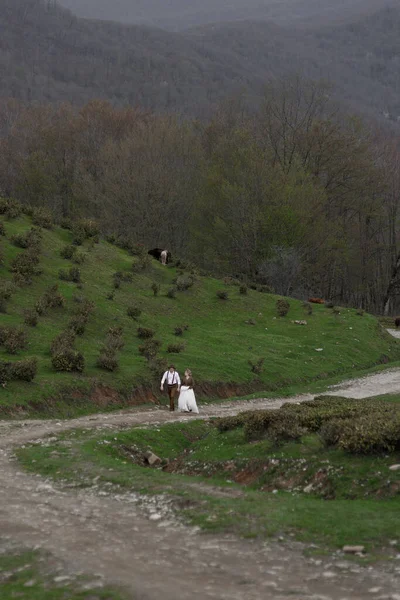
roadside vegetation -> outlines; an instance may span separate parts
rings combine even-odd
[[[177,515],[207,531],[231,532],[247,537],[285,536],[316,544],[319,549],[340,549],[346,545],[363,545],[370,556],[389,556],[399,551],[400,513],[400,469],[392,468],[400,463],[400,395],[358,401],[327,396],[301,405],[286,405],[279,410],[243,413],[238,416],[208,421],[194,420],[156,427],[138,428],[110,434],[81,430],[59,435],[56,440],[43,440],[17,451],[18,457],[26,469],[64,483],[87,487],[114,484],[106,490],[134,490],[143,494],[168,494],[174,496]],[[148,467],[146,455],[151,450],[160,460],[155,467]],[[335,430],[335,441],[330,437]]]

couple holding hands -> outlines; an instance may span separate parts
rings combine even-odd
[[[170,403],[170,411],[175,411],[175,397],[177,392],[179,392],[178,409],[181,412],[194,413],[198,414],[199,412],[196,402],[195,395],[193,389],[194,383],[191,371],[187,368],[182,383],[179,374],[176,370],[174,365],[171,365],[167,371],[164,374],[161,381],[161,391],[164,391],[164,384],[166,384]]]

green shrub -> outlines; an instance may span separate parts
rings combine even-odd
[[[364,316],[365,312],[366,311],[362,308],[360,307],[356,310],[356,314],[359,316]]]
[[[155,333],[156,332],[152,329],[143,327],[138,327],[137,330],[137,336],[142,339],[148,339],[154,337]]]
[[[239,286],[239,291],[241,295],[247,295],[248,291],[248,289],[247,285],[243,284]]]
[[[83,315],[77,315],[71,319],[68,326],[70,330],[74,332],[76,335],[80,336],[84,335],[86,328],[87,322],[87,318]]]
[[[80,265],[84,263],[86,259],[86,254],[83,253],[78,251],[73,255],[72,260],[73,263],[76,264]]]
[[[5,384],[9,381],[11,380],[11,363],[6,361],[0,360],[0,384],[4,385]]]
[[[10,241],[16,246],[20,248],[25,249],[30,248],[34,250],[39,250],[42,238],[41,232],[35,228],[31,228],[27,233],[21,233],[11,236]]]
[[[74,255],[77,251],[77,247],[71,244],[68,244],[63,247],[60,252],[60,256],[65,259],[70,260]]]
[[[298,440],[306,433],[318,433],[326,445],[340,448],[349,453],[360,454],[385,453],[400,450],[400,407],[394,404],[376,400],[357,400],[324,396],[298,405],[287,403],[278,410],[257,411],[241,413],[238,417],[228,418],[217,421],[216,426],[220,432],[243,427],[245,438],[249,441],[267,438],[276,444],[292,440]]]
[[[131,305],[133,306],[128,307],[127,311],[127,315],[131,318],[135,320],[137,320],[140,316],[142,314],[142,310],[137,306],[135,305]]]
[[[11,354],[15,354],[19,351],[25,349],[27,342],[27,336],[26,332],[22,329],[15,327],[6,327],[2,329],[0,335],[0,342],[4,347],[7,353]]]
[[[120,288],[121,286],[121,280],[116,278],[114,278],[113,281],[113,286],[115,290]]]
[[[63,307],[65,303],[65,299],[59,291],[57,283],[54,285],[49,287],[45,292],[42,298],[44,305],[48,308],[58,308]]]
[[[148,339],[143,345],[139,346],[139,353],[143,356],[149,361],[153,359],[157,356],[158,352],[162,345],[162,342],[153,338],[154,339]]]
[[[12,380],[18,380],[30,382],[34,379],[37,373],[37,358],[32,358],[14,362],[0,361],[0,384],[4,384]]]
[[[0,222],[0,236],[6,236],[5,227],[3,222],[1,220]]]
[[[229,276],[223,278],[223,281],[225,285],[239,287],[241,286],[241,284],[240,280],[237,279]]]
[[[307,431],[302,427],[294,416],[287,415],[285,419],[275,419],[268,429],[268,438],[276,445],[291,441],[298,441]],[[245,428],[245,435],[249,440],[248,433]]]
[[[103,351],[100,355],[97,360],[97,367],[108,371],[113,372],[117,370],[119,365],[115,353],[111,352],[107,352]]]
[[[85,365],[85,360],[83,355],[79,352],[75,350],[70,348],[66,348],[55,354],[52,358],[52,365],[56,371],[65,372],[83,372]]]
[[[67,230],[71,231],[73,228],[73,223],[71,219],[67,217],[65,217],[60,220],[60,227]]]
[[[9,300],[11,297],[14,290],[14,285],[9,281],[0,281],[0,298],[5,300]]]
[[[36,208],[29,204],[23,204],[22,207],[22,214],[23,214],[29,217],[32,217],[33,213],[33,212],[35,209]]]
[[[102,350],[106,352],[109,351],[115,352],[120,350],[124,347],[125,343],[122,337],[122,335],[119,336],[113,335],[108,334],[108,335],[106,339],[105,348]]]
[[[106,295],[106,299],[110,301],[113,301],[115,298],[115,292],[111,291],[113,292],[108,292]]]
[[[75,224],[73,227],[72,232],[72,244],[76,246],[81,246],[84,242],[86,238],[84,230],[82,228]]]
[[[93,219],[86,218],[79,220],[78,225],[79,229],[83,232],[86,238],[96,238],[100,233],[100,228],[98,223]]]
[[[175,287],[173,287],[168,290],[166,295],[167,295],[168,298],[172,299],[176,298],[177,290]]]
[[[75,343],[76,335],[73,330],[67,329],[61,333],[52,341],[51,346],[51,354],[54,355],[59,354],[65,350],[69,350],[73,349]]]
[[[240,428],[243,428],[247,413],[241,413],[235,416],[226,417],[217,419],[216,424],[218,431],[222,433]]]
[[[0,214],[4,214],[7,219],[13,219],[17,218],[21,215],[22,211],[22,204],[17,201],[11,198],[0,198]]]
[[[184,271],[195,271],[196,267],[195,267],[194,263],[184,259],[177,259],[175,263],[176,267],[179,268]]]
[[[290,308],[290,304],[289,303],[286,299],[282,298],[277,300],[276,304],[276,308],[277,312],[280,317],[285,317],[288,313]]]
[[[32,358],[19,361],[12,362],[10,368],[11,378],[15,380],[30,382],[36,377],[38,366],[38,362],[36,358]]]
[[[87,299],[83,299],[78,308],[76,314],[80,316],[82,316],[88,319],[95,309],[95,303]]]
[[[311,316],[313,311],[313,308],[311,303],[309,302],[303,302],[303,309],[305,313],[307,316]]]
[[[259,358],[254,364],[251,360],[247,361],[251,368],[251,370],[253,373],[258,375],[262,373],[263,371],[263,367],[265,360],[265,358]]]
[[[30,249],[16,256],[11,263],[11,272],[14,273],[14,282],[18,285],[28,285],[32,283],[32,277],[41,274],[41,270],[37,266],[39,263],[39,257],[38,252]]]
[[[77,283],[81,283],[81,275],[80,271],[78,267],[72,267],[68,270],[63,269],[59,270],[59,279],[65,281]]]
[[[136,243],[131,242],[129,248],[130,253],[134,256],[137,256],[142,257],[147,254],[145,246],[141,243]]]
[[[53,217],[50,211],[45,208],[35,208],[32,212],[32,220],[34,224],[40,227],[48,229],[52,229],[53,225]]]
[[[151,286],[151,288],[155,297],[159,295],[158,294],[160,290],[160,284],[153,282]]]
[[[400,450],[400,413],[398,410],[397,414],[390,415],[379,415],[376,413],[372,415],[364,415],[357,419],[356,423],[352,420],[342,421],[341,426],[342,428],[338,444],[339,447],[347,452],[354,454],[371,454],[392,452]]]
[[[4,299],[0,297],[0,314],[6,314],[7,312],[7,301]]]
[[[228,292],[223,290],[220,290],[216,292],[217,297],[222,300],[228,300],[229,296]]]
[[[133,274],[129,272],[125,272],[120,271],[113,273],[113,279],[114,281],[118,281],[120,285],[123,282],[128,283],[132,283],[133,281]]]
[[[330,301],[326,301],[328,302],[325,302],[325,306],[330,309],[333,309],[335,306],[334,302]]]
[[[183,343],[172,343],[167,346],[167,352],[169,353],[173,353],[177,354],[183,352],[185,348],[185,344]]]
[[[34,327],[36,327],[38,323],[38,314],[36,310],[29,309],[25,309],[27,310],[24,310],[24,323],[29,326]]]
[[[123,272],[121,275],[121,280],[127,283],[132,283],[133,281],[133,274],[129,272]]]
[[[177,278],[176,282],[176,286],[177,290],[182,292],[187,290],[191,288],[194,284],[194,278],[191,276],[182,276]]]
[[[43,297],[39,299],[38,299],[36,303],[35,304],[35,309],[36,313],[40,316],[44,315],[47,309],[47,305],[43,298]]]
[[[114,326],[109,328],[107,333],[108,333],[109,336],[121,337],[123,334],[123,330],[122,326]]]
[[[174,335],[178,336],[182,336],[184,332],[188,330],[189,329],[189,325],[183,325],[179,326],[176,326],[174,329]]]
[[[107,234],[105,239],[106,239],[107,242],[113,245],[116,243],[117,237],[114,233],[110,233],[112,234]]]
[[[26,234],[22,233],[17,234],[13,235],[10,238],[11,243],[15,246],[24,249],[28,248],[29,244],[29,242]]]
[[[139,257],[138,257],[132,265],[132,271],[135,273],[145,270],[149,268],[151,264],[151,259],[149,255],[145,254]]]

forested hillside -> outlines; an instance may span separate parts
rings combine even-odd
[[[266,286],[277,293],[299,297],[316,296],[378,312],[399,310],[397,299],[400,263],[397,232],[400,195],[400,152],[397,139],[382,133],[371,134],[355,119],[337,119],[324,86],[298,79],[269,86],[261,109],[248,114],[238,102],[225,105],[207,122],[156,115],[139,109],[116,109],[106,102],[94,101],[79,110],[69,105],[26,108],[12,100],[1,105],[0,186],[4,195],[17,198],[27,205],[49,208],[56,219],[90,217],[98,218],[103,232],[150,247],[167,247],[174,255],[185,256],[207,271]]]
[[[275,389],[338,374],[343,375],[384,362],[397,360],[400,354],[399,343],[381,328],[375,318],[352,309],[341,309],[340,315],[328,306],[315,306],[266,294],[263,288],[253,290],[228,279],[222,281],[202,274],[185,259],[164,267],[148,255],[147,247],[119,237],[102,238],[94,220],[62,221],[63,227],[56,226],[46,210],[23,207],[31,216],[27,217],[15,201],[0,200],[1,261],[0,268],[0,416],[19,413],[69,416],[81,411],[92,411],[155,400],[159,393],[160,378],[168,363],[174,362],[180,372],[192,364],[196,371],[197,394],[225,397],[260,389]],[[308,319],[308,326],[300,326],[293,321]]]
[[[111,3],[107,0],[61,0],[60,4],[70,9],[79,16],[99,19],[120,21],[124,23],[146,23],[173,30],[183,29],[190,26],[220,22],[244,20],[271,20],[280,24],[313,27],[323,24],[337,22],[341,23],[353,20],[380,8],[385,4],[391,4],[392,0],[385,2],[381,0],[305,0],[236,0],[205,0],[199,4],[190,0],[116,0]]]
[[[398,31],[400,23],[400,9],[383,9],[373,17],[360,17],[352,24],[301,32],[265,22],[240,22],[198,27],[182,33],[172,33],[149,27],[129,26],[78,19],[52,2],[37,0],[0,0],[0,71],[2,79],[2,97],[13,97],[28,102],[57,102],[70,101],[80,105],[94,98],[103,98],[120,105],[129,104],[151,109],[204,117],[209,116],[221,100],[232,95],[242,94],[250,106],[258,106],[267,80],[284,76],[295,71],[315,80],[323,79],[332,83],[337,100],[352,112],[361,112],[378,119],[385,113],[395,122],[399,113]]]

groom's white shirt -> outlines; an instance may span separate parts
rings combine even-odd
[[[181,382],[179,374],[176,370],[172,374],[169,370],[165,372],[161,381],[161,385],[163,386],[166,380],[168,385],[173,385],[177,384],[179,388],[181,386]]]

